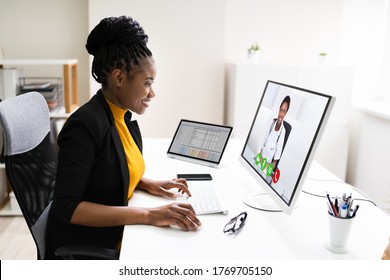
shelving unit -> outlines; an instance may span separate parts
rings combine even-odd
[[[56,77],[21,77],[20,80],[20,84],[18,94],[21,94],[33,91],[39,92],[45,99],[48,105],[49,110],[51,115],[52,113],[56,114],[60,114],[64,115],[65,111],[64,102],[63,91],[62,78]]]
[[[55,65],[62,66],[63,70],[63,76],[64,100],[65,112],[70,113],[75,110],[78,106],[78,89],[77,70],[77,66],[78,62],[77,59],[0,59],[0,68],[8,66],[50,66]]]
[[[23,66],[37,66],[41,67],[50,66],[61,66],[63,71],[62,83],[63,91],[61,88],[61,98],[63,98],[63,103],[61,99],[62,108],[54,110],[50,113],[51,120],[56,119],[57,124],[56,129],[59,130],[61,125],[64,121],[78,106],[78,91],[77,68],[78,59],[0,59],[0,69],[10,68],[14,67],[23,68]],[[5,171],[5,165],[0,163],[0,216],[8,216],[21,215],[21,211],[11,190],[7,183]],[[44,79],[48,77],[40,77]],[[2,134],[2,130],[0,127],[0,131]],[[1,146],[2,146],[2,141],[0,141]],[[54,77],[50,79],[55,79]]]
[[[390,103],[382,100],[378,101],[365,101],[364,103],[355,105],[353,115],[353,138],[356,139],[351,147],[351,153],[349,173],[350,181],[369,198],[375,202],[377,206],[390,215],[390,174],[388,170],[388,159],[390,155],[390,149],[387,148],[390,138]]]

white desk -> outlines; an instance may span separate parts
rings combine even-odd
[[[165,154],[169,145],[169,139],[145,139],[144,144],[144,155],[146,162],[146,177],[157,179],[165,179],[174,178],[177,173],[196,172],[211,173],[223,198],[229,207],[229,215],[220,214],[200,216],[202,228],[196,232],[185,232],[176,229],[141,225],[130,225],[125,227],[120,258],[139,260],[238,260],[253,260],[257,259],[278,260],[295,259],[299,260],[320,259],[380,259],[389,239],[390,233],[390,217],[369,202],[359,202],[360,208],[353,226],[349,243],[353,251],[347,254],[333,254],[325,249],[324,244],[328,239],[327,200],[301,192],[297,207],[290,216],[283,213],[272,213],[255,210],[245,205],[241,200],[249,193],[256,190],[258,186],[237,160],[243,145],[243,140],[231,139],[225,154],[223,166],[218,169],[206,167],[169,158]],[[335,176],[320,165],[314,161],[303,188],[304,191],[324,195],[326,190],[333,195],[340,195],[344,192],[352,193],[355,198],[363,197],[351,187],[343,183]],[[231,218],[243,211],[249,212],[246,224],[238,234],[228,236],[223,233],[223,227]],[[140,206],[155,206],[171,202],[170,200],[154,197],[137,190],[129,204]]]

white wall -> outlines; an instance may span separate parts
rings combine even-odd
[[[390,9],[389,0],[214,0],[66,0],[0,0],[0,47],[4,49],[5,58],[77,58],[79,62],[79,81],[80,103],[84,103],[96,90],[96,83],[91,80],[88,57],[84,45],[89,31],[102,17],[126,14],[138,19],[150,37],[150,46],[157,62],[158,72],[155,87],[157,95],[147,113],[139,118],[144,137],[170,137],[181,117],[213,122],[223,122],[224,88],[224,62],[241,61],[246,60],[246,49],[257,40],[262,48],[260,62],[295,64],[317,64],[319,51],[328,52],[327,63],[353,66],[355,75],[352,102],[357,104],[372,99],[383,99],[390,102],[390,83],[388,77],[390,66],[390,56],[387,50],[390,45]],[[365,131],[352,131],[351,141],[355,141],[355,136]],[[357,124],[352,129],[361,129]]]
[[[296,64],[317,64],[320,52],[328,52],[327,63],[339,64],[345,45],[349,46],[350,40],[346,43],[342,41],[342,34],[350,31],[345,29],[345,2],[338,0],[277,0],[273,1],[261,0],[240,0],[196,1],[166,0],[162,2],[158,0],[113,0],[108,6],[105,0],[89,0],[89,31],[104,17],[126,14],[138,20],[150,36],[150,47],[154,53],[158,69],[156,84],[157,97],[145,115],[139,118],[144,136],[155,137],[171,137],[179,118],[190,118],[219,123],[223,121],[223,97],[224,87],[222,64],[228,61],[245,61],[249,45],[257,40],[262,48],[260,62]],[[91,78],[92,94],[99,87]],[[164,121],[164,126],[155,126],[156,119]]]
[[[150,47],[154,53],[158,68],[158,74],[155,86],[158,94],[147,114],[139,118],[145,137],[169,137],[180,118],[191,118],[213,122],[223,122],[224,63],[228,61],[242,61],[246,59],[246,50],[254,41],[258,41],[262,49],[260,62],[307,64],[317,63],[319,51],[328,52],[327,64],[340,63],[355,67],[354,102],[359,102],[374,98],[387,98],[390,86],[387,77],[390,67],[389,55],[385,51],[390,41],[388,0],[273,0],[213,0],[142,0],[68,0],[0,0],[0,45],[4,50],[5,58],[77,58],[79,62],[79,81],[80,103],[84,103],[97,89],[96,83],[91,79],[88,56],[84,46],[89,31],[103,17],[125,14],[130,15],[140,21],[150,36]],[[164,126],[155,126],[156,120],[164,122]],[[53,69],[48,69],[49,74],[60,75]],[[35,73],[36,69],[25,74]]]
[[[74,58],[78,59],[78,71],[79,101],[82,103],[89,99],[89,83],[88,56],[84,46],[87,34],[87,0],[36,0],[32,1],[26,0],[0,0],[0,46],[4,52],[4,58],[10,59],[15,58],[43,59],[70,58]],[[26,76],[41,76],[54,77],[62,76],[62,67],[26,67],[22,73]]]
[[[265,0],[227,0],[226,23],[226,59],[230,61],[245,60],[247,48],[256,40],[261,48],[260,62],[275,62],[297,64],[304,64],[317,63],[319,52],[326,51],[329,55],[328,60],[335,61],[339,60],[340,40],[340,34],[342,22],[343,1],[337,0],[275,0],[271,1]]]
[[[390,157],[390,151],[389,147],[390,137],[390,114],[388,108],[382,106],[383,111],[377,110],[373,106],[371,110],[363,110],[354,112],[354,121],[352,125],[354,128],[354,138],[355,140],[351,146],[350,152],[349,171],[349,182],[361,190],[381,208],[390,215],[390,178],[388,158]]]
[[[354,91],[351,100],[353,104],[358,104],[371,99],[386,99],[390,101],[390,83],[388,77],[390,70],[390,56],[387,51],[390,44],[390,6],[388,0],[293,0],[276,0],[272,1],[262,0],[227,0],[226,21],[226,40],[225,49],[227,61],[243,62],[246,58],[246,50],[253,42],[257,41],[261,47],[260,63],[311,64],[317,64],[319,51],[328,52],[325,63],[355,67]]]
[[[341,27],[341,44],[340,63],[350,65],[354,67],[354,92],[352,98],[352,104],[354,105],[365,102],[372,99],[381,99],[388,95],[384,90],[383,83],[389,79],[381,73],[390,66],[390,62],[388,52],[388,48],[385,48],[386,37],[388,32],[389,25],[388,4],[389,0],[343,0],[343,23]],[[387,62],[384,58],[387,57]]]

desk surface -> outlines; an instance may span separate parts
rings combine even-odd
[[[177,173],[210,173],[229,209],[229,215],[217,214],[200,216],[202,227],[196,232],[186,232],[168,227],[161,227],[141,225],[131,225],[125,226],[120,259],[168,260],[209,260],[238,259],[242,260],[267,259],[271,260],[296,259],[300,260],[319,259],[380,259],[389,239],[390,233],[390,217],[370,202],[359,201],[360,207],[351,232],[349,244],[352,250],[346,254],[335,254],[326,250],[324,245],[328,239],[328,220],[326,199],[305,193],[309,192],[323,196],[327,190],[330,194],[339,195],[352,192],[355,198],[364,198],[359,192],[339,179],[319,164],[313,162],[298,201],[298,205],[291,215],[259,211],[246,206],[242,201],[249,193],[258,191],[259,187],[237,160],[243,145],[243,140],[231,139],[224,156],[221,168],[212,168],[165,157],[170,141],[166,139],[145,139],[144,144],[144,155],[146,163],[146,177],[157,179],[174,178]],[[155,197],[137,190],[128,205],[151,207],[169,203],[173,200]],[[245,227],[237,235],[225,235],[222,230],[224,226],[231,218],[243,211],[249,212]]]

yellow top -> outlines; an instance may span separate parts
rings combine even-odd
[[[118,132],[125,151],[129,172],[130,178],[128,194],[128,199],[132,197],[134,190],[140,181],[144,174],[145,170],[145,164],[144,159],[140,151],[126,125],[124,119],[125,113],[128,111],[119,107],[115,105],[106,99],[106,100],[110,107],[112,113],[114,117],[116,127]]]

